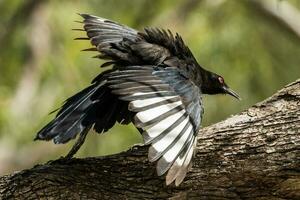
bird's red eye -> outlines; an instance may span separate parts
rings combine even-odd
[[[219,82],[222,84],[224,84],[224,79],[222,77],[218,77]]]

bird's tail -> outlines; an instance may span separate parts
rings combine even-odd
[[[80,135],[77,141],[67,156],[68,157],[72,157],[77,151],[83,143],[86,135],[92,127],[96,132],[101,133],[106,131],[113,127],[116,122],[123,124],[128,124],[132,121],[133,113],[128,110],[128,102],[119,100],[111,91],[106,84],[106,79],[101,76],[95,78],[95,80],[92,85],[84,89],[66,100],[64,104],[57,113],[56,117],[37,133],[35,140],[53,140],[55,144],[65,143],[74,138],[79,134]]]
[[[84,89],[78,93],[71,97],[66,100],[64,104],[60,109],[55,118],[37,133],[35,140],[49,140],[53,139],[54,143],[66,143],[71,139],[75,138],[77,134],[87,131],[89,131],[85,129],[90,129],[94,119],[91,118],[92,110],[99,103],[99,99],[94,97],[95,95],[103,92],[104,88],[103,87],[104,83],[103,82],[99,84],[94,84]]]

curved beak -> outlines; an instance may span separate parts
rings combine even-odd
[[[228,87],[223,87],[223,90],[228,94],[234,97],[239,100],[241,100],[241,98],[238,94]]]

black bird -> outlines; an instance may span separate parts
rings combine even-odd
[[[221,76],[206,70],[199,65],[191,52],[178,34],[174,35],[168,30],[153,28],[145,28],[143,33],[110,20],[86,14],[80,14],[83,18],[83,29],[75,29],[87,32],[87,38],[76,38],[80,39],[89,39],[94,47],[86,50],[96,51],[100,52],[98,58],[108,60],[101,67],[112,66],[97,76],[88,87],[66,100],[54,119],[37,133],[36,140],[53,140],[55,144],[65,143],[79,135],[78,139],[66,158],[71,158],[77,151],[84,141],[88,131],[92,128],[99,133],[107,132],[116,122],[123,124],[133,123],[142,134],[145,145],[150,145],[148,157],[151,162],[157,161],[157,175],[163,175],[168,171],[166,178],[167,185],[173,182],[178,185],[182,182],[191,166],[191,162],[197,141],[197,135],[200,128],[203,112],[202,94],[229,94],[239,99],[237,94],[228,87]]]

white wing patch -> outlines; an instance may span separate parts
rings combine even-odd
[[[184,115],[185,112],[186,111],[182,110],[170,116],[161,121],[153,126],[146,130],[144,134],[148,134],[149,137],[154,138],[161,134],[163,131],[169,127],[174,123],[183,115]]]
[[[166,135],[156,142],[152,144],[153,147],[156,151],[161,152],[165,150],[168,146],[172,144],[172,143],[180,133],[186,125],[188,122],[188,117],[186,117],[186,119],[182,122],[173,130],[167,134]],[[169,126],[171,125],[170,123]]]
[[[173,145],[171,149],[166,152],[163,156],[164,159],[168,162],[173,162],[174,160],[180,152],[184,146],[184,145],[187,140],[189,135],[190,135],[192,128],[192,127],[190,124],[188,128],[185,132],[181,137],[179,140],[180,141],[177,141],[175,145]]]
[[[141,122],[145,123],[158,117],[159,116],[176,107],[182,105],[181,101],[177,101],[177,102],[172,103],[158,106],[145,111],[140,112],[136,114],[136,116]]]
[[[140,108],[148,106],[153,104],[158,103],[165,100],[171,99],[177,96],[168,96],[166,97],[156,97],[143,100],[137,100],[130,102],[131,105],[136,108]]]
[[[168,92],[166,91],[156,91],[152,92],[137,92],[133,94],[127,95],[130,97],[135,97],[145,95],[153,94],[157,94],[158,95],[162,93],[160,92]]]

